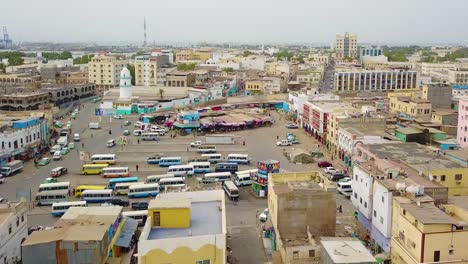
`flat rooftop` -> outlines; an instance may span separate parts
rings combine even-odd
[[[424,224],[455,224],[458,222],[452,218],[437,207],[435,205],[427,203],[421,203],[418,207],[418,205],[414,203],[408,204],[401,204],[401,207],[411,214],[419,221]]]
[[[365,145],[365,148],[369,150],[381,159],[400,161],[416,169],[421,169],[428,170],[433,169],[456,168],[460,167],[460,165],[443,157],[444,156],[439,155],[432,149],[414,142],[408,142],[410,143],[392,144],[377,144]]]
[[[376,263],[376,259],[372,255],[366,248],[359,239],[339,238],[330,238],[330,240],[324,240],[327,239],[326,237],[321,239],[321,243],[323,247],[334,263]]]
[[[191,217],[190,228],[152,228],[148,236],[148,240],[152,240],[173,238],[177,238],[193,236],[199,236],[219,234],[223,233],[222,224],[222,212],[220,209],[221,205],[221,201],[209,201],[205,202],[192,202],[190,211]]]

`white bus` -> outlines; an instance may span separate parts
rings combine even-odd
[[[87,202],[85,201],[71,201],[69,202],[57,202],[52,204],[52,208],[51,212],[53,216],[57,217],[62,215],[71,207],[85,207],[87,206]]]
[[[159,193],[159,184],[155,183],[150,183],[152,184],[143,184],[133,185],[129,187],[128,196],[130,198],[135,198],[148,197],[152,196],[154,197],[158,195]]]
[[[160,183],[158,182],[162,179],[169,178],[173,178],[176,176],[173,174],[162,174],[160,175],[153,175],[147,176],[146,183]]]
[[[229,172],[218,172],[216,173],[209,173],[205,174],[201,180],[201,183],[208,183],[221,182],[229,180],[231,180],[231,173]]]
[[[145,224],[147,218],[148,212],[148,210],[139,210],[135,211],[128,211],[122,212],[122,216],[125,217],[131,218],[137,221],[138,221],[138,225],[141,226]]]
[[[225,162],[232,162],[240,164],[246,164],[246,165],[250,164],[250,160],[248,156],[248,154],[229,154],[227,157],[227,161]]]
[[[194,173],[211,173],[210,162],[192,162],[188,164],[191,165],[194,167]]]
[[[239,190],[233,182],[229,180],[223,182],[223,188],[228,197],[232,200],[238,200],[239,198]]]
[[[168,171],[168,173],[173,174],[176,176],[180,176],[193,175],[194,173],[194,167],[191,165],[177,165],[175,166],[169,166]]]
[[[251,170],[239,171],[235,173],[234,182],[237,186],[244,186],[253,184],[254,182],[252,178],[252,176],[254,176],[258,173],[258,169],[253,169]]]
[[[105,178],[117,178],[128,177],[130,176],[129,167],[105,167],[107,168],[103,168],[102,171],[101,175]]]
[[[218,153],[213,153],[209,154],[202,154],[202,157],[207,157],[209,162],[211,163],[215,163],[222,162],[222,155]]]
[[[161,157],[159,160],[159,166],[162,167],[166,167],[174,165],[181,165],[182,163],[182,158],[180,157]]]
[[[68,191],[70,186],[70,182],[59,182],[55,183],[52,183],[40,184],[38,192],[49,191],[62,190],[66,190]]]
[[[160,190],[163,190],[167,187],[165,186],[171,187],[175,187],[182,188],[186,187],[185,178],[186,177],[175,177],[173,178],[166,178],[160,179],[159,183],[160,187]]]
[[[160,137],[159,139],[159,133],[157,132],[145,132],[141,134],[141,139],[144,141],[159,141]]]
[[[114,192],[115,195],[128,195],[130,185],[131,186],[137,184],[144,184],[144,182],[121,182],[123,183],[118,183],[115,185]]]
[[[91,156],[91,163],[94,164],[115,164],[116,162],[116,155],[114,154],[96,154]]]
[[[113,190],[111,189],[105,189],[103,190],[85,190],[83,191],[81,196],[81,200],[87,201],[89,203],[103,203],[113,199]]]
[[[64,202],[68,200],[68,190],[56,190],[52,191],[46,191],[38,192],[36,195],[35,199],[37,203],[37,205],[41,206],[42,205],[51,205],[56,202]]]
[[[214,145],[200,145],[197,150],[197,152],[202,153],[215,153],[216,151],[216,146]]]

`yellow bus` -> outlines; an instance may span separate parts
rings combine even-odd
[[[84,190],[103,190],[107,188],[107,186],[103,185],[79,185],[81,186],[77,186],[73,191],[74,191],[74,196],[78,198],[80,198]]]
[[[100,175],[102,172],[103,168],[105,168],[109,166],[109,164],[86,164],[82,166],[82,169],[81,174],[86,175]]]

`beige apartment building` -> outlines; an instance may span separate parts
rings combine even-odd
[[[345,35],[336,35],[335,50],[337,59],[338,58],[356,58],[358,54],[357,37],[357,35],[351,35],[347,32],[346,31]]]
[[[123,68],[127,65],[128,61],[124,60],[120,60],[113,56],[99,56],[93,57],[89,64],[88,70],[89,78],[89,82],[95,83],[97,88],[97,92],[99,93],[110,88],[118,86],[120,81],[120,73]]]
[[[158,86],[158,71],[160,71],[161,67],[169,63],[169,57],[166,55],[150,56],[147,55],[143,56],[137,56],[135,59],[135,85],[140,86]]]

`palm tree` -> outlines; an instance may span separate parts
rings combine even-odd
[[[163,96],[165,92],[164,89],[160,88],[159,89],[159,94],[161,99],[163,99]]]

